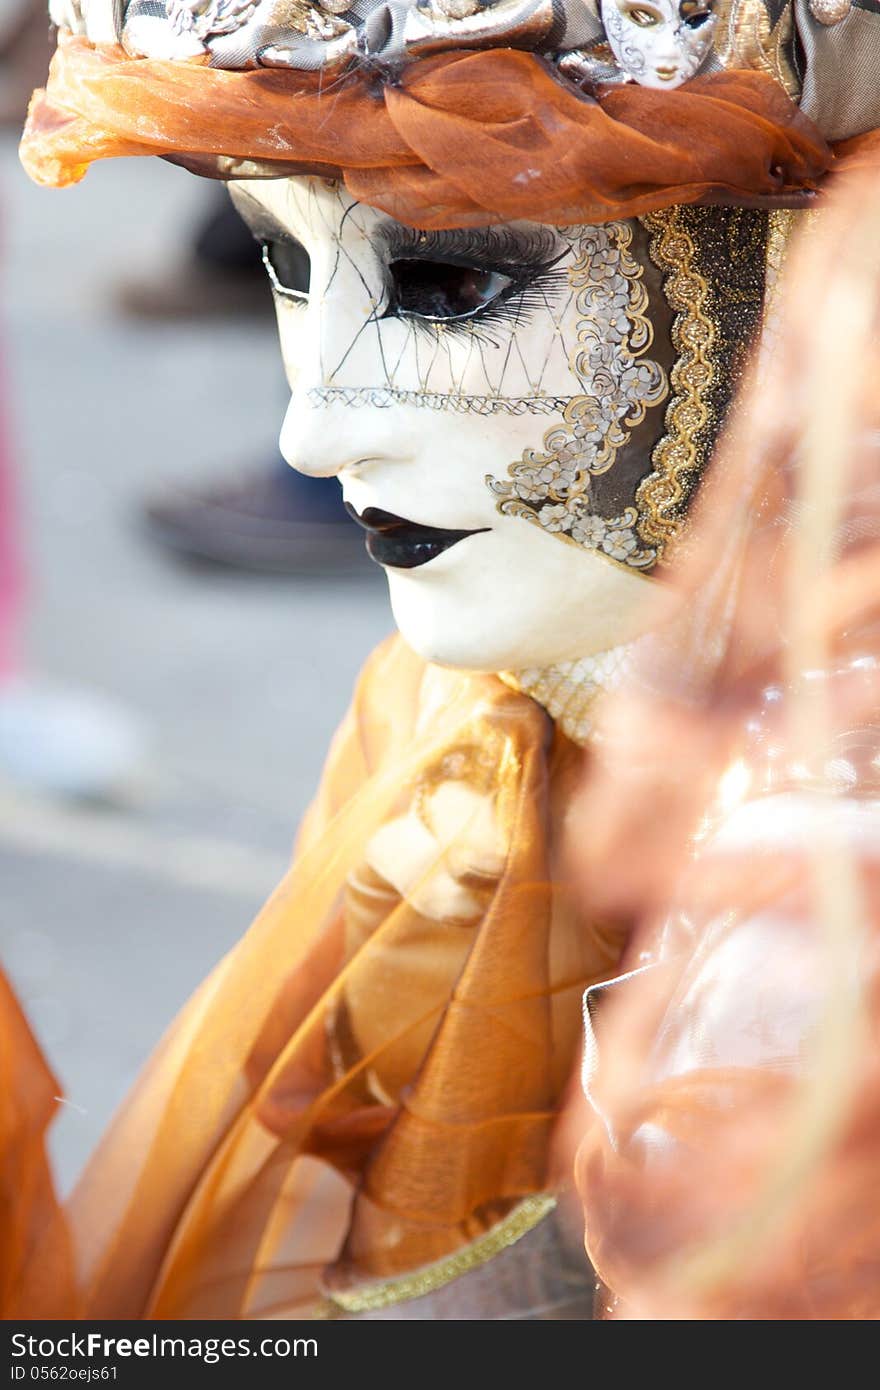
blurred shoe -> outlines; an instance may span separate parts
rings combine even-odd
[[[6,58],[13,48],[25,24],[29,21],[36,6],[36,0],[4,0],[3,6],[0,10],[0,61]],[[44,5],[42,11],[48,25],[48,10]]]
[[[329,575],[363,571],[368,564],[362,533],[346,514],[338,481],[331,478],[310,478],[293,470],[280,460],[274,467],[256,475],[199,490],[177,491],[144,504],[142,515],[149,534],[181,558],[256,572]]]
[[[191,249],[177,270],[157,272],[152,278],[134,279],[117,285],[114,297],[117,310],[126,316],[147,321],[174,321],[252,315],[269,318],[274,314],[271,291],[258,244],[234,207],[225,189],[211,187],[202,220],[193,235]]]
[[[106,697],[81,689],[49,686],[22,678],[0,684],[0,780],[19,790],[68,799],[113,800],[124,793],[140,767],[145,765],[147,739],[139,721]]]
[[[45,0],[3,0],[0,15],[0,126],[22,126],[33,89],[45,83],[53,46],[50,25]]]
[[[155,278],[133,279],[119,283],[113,291],[113,305],[117,312],[127,317],[150,322],[170,322],[201,319],[230,318],[245,316],[270,319],[274,312],[268,279],[262,269],[255,273],[249,269],[233,270],[193,260],[175,271],[157,274]]]

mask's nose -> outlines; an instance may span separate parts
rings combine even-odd
[[[330,477],[365,460],[397,455],[388,417],[395,412],[372,407],[371,396],[382,399],[386,382],[384,355],[376,319],[382,291],[380,271],[358,246],[363,264],[356,263],[351,255],[341,255],[338,246],[328,250],[322,246],[312,256],[310,297],[307,308],[279,313],[279,324],[292,396],[280,437],[281,452],[290,465],[309,476]]]
[[[678,68],[682,58],[683,44],[679,28],[674,28],[668,24],[656,38],[652,58],[654,66],[658,68],[669,69]]]
[[[315,405],[310,401],[308,389],[296,389],[287,411],[280,438],[281,453],[287,462],[299,471],[313,477],[335,477],[346,465],[356,463],[359,444],[354,437],[355,433],[352,411],[341,403]]]

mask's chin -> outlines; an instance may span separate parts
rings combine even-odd
[[[521,671],[532,668],[545,668],[607,651],[640,635],[654,609],[654,584],[595,555],[570,547],[521,522],[520,553],[513,557],[505,553],[500,537],[473,536],[426,566],[410,570],[386,569],[394,618],[405,640],[425,661],[476,672]]]
[[[463,621],[448,623],[428,607],[413,603],[393,577],[388,576],[392,607],[396,623],[404,640],[425,661],[440,666],[477,673],[496,673],[502,671],[517,671],[535,665],[555,664],[536,659],[528,644],[528,633],[519,634],[499,635],[497,631],[488,631],[483,624]]]
[[[687,73],[684,69],[677,66],[671,66],[663,64],[652,71],[650,85],[656,90],[669,89],[674,89],[686,80]]]

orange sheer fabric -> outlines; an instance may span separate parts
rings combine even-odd
[[[592,996],[589,1091],[594,1109],[577,1159],[589,1252],[620,1316],[660,1318],[875,1319],[880,1315],[880,1234],[875,1182],[880,1160],[880,532],[880,401],[880,191],[871,175],[841,190],[842,204],[809,223],[778,313],[778,350],[763,362],[699,500],[677,581],[687,614],[600,723],[602,755],[572,817],[585,909],[634,925],[628,965],[649,968]],[[706,646],[702,600],[726,551],[735,555],[725,623],[716,630],[714,662],[695,679],[689,646]]]
[[[494,1226],[522,1199],[546,1189],[548,1140],[580,1042],[580,995],[585,984],[614,970],[620,942],[575,914],[554,862],[564,807],[582,755],[553,729],[542,709],[492,677],[466,676],[425,666],[396,638],[371,659],[336,743],[291,872],[248,934],[210,977],[173,1028],[94,1159],[70,1207],[89,1315],[174,1318],[308,1314],[324,1295],[394,1278],[449,1256]]]
[[[60,1087],[49,1071],[6,978],[0,972],[0,1319],[74,1317],[77,1310],[71,1254],[65,1226],[56,1200],[44,1146],[46,1131],[58,1108]]]
[[[414,62],[394,85],[382,85],[358,71],[330,82],[316,74],[261,70],[234,73],[191,63],[126,58],[121,49],[94,49],[86,40],[62,35],[46,92],[36,93],[22,144],[22,161],[35,181],[57,187],[76,183],[95,160],[118,155],[162,155],[203,160],[217,155],[258,162],[266,174],[302,169],[344,176],[352,195],[420,228],[448,227],[524,218],[559,225],[629,217],[668,205],[703,200],[786,198],[814,189],[832,161],[826,141],[769,76],[755,72],[720,73],[663,93],[632,85],[606,89],[597,100],[577,92],[535,55],[509,50],[455,53]]]

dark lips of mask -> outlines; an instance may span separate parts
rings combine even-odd
[[[476,530],[457,530],[429,527],[410,521],[378,508],[368,507],[360,514],[347,502],[346,508],[350,515],[366,532],[366,549],[371,558],[382,566],[405,569],[415,568],[427,563],[460,541],[470,536],[482,533],[491,528],[480,528]]]

